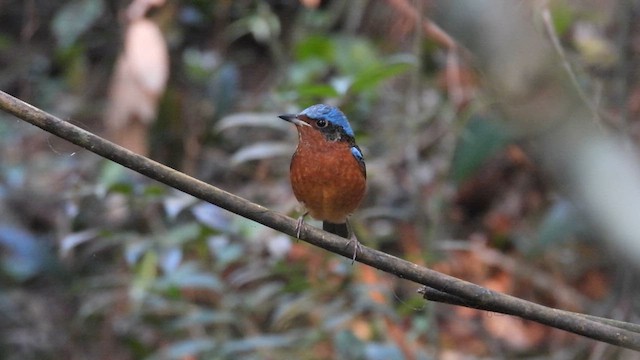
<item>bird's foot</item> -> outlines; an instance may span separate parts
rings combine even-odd
[[[362,250],[361,249],[362,247],[360,243],[356,237],[353,233],[350,238],[346,244],[345,247],[346,249],[352,242],[354,245],[354,250],[352,260],[352,265],[354,264],[357,256],[357,253]]]
[[[307,212],[305,212],[298,218],[296,226],[296,235],[297,239],[300,239],[301,232],[304,221],[305,216],[309,213]]]

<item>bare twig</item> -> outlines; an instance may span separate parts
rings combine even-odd
[[[0,109],[5,111],[46,131],[151,178],[232,212],[292,236],[296,234],[296,220],[290,218],[198,180],[128,150],[45,112],[12,96],[0,91]],[[564,311],[547,307],[493,291],[471,283],[417,265],[385,253],[362,246],[358,253],[357,261],[398,276],[468,301],[475,306],[492,311],[510,314],[611,344],[633,349],[640,350],[640,334],[614,326],[595,321]],[[353,255],[352,249],[345,247],[345,239],[310,226],[304,225],[300,236],[301,240],[349,258]]]
[[[421,14],[416,9],[408,0],[387,0],[391,7],[415,23],[422,27],[426,35],[440,45],[450,50],[454,50],[458,48],[456,41],[445,31],[432,21],[426,18],[422,18]]]
[[[551,12],[547,2],[540,10],[541,18],[542,18],[545,29],[554,49],[560,58],[563,66],[570,79],[572,84],[575,88],[576,92],[587,108],[589,109],[593,116],[594,121],[600,126],[600,116],[597,109],[592,102],[587,96],[582,86],[579,82],[575,72],[567,57],[565,52],[560,43],[558,35],[553,24]]]
[[[498,312],[503,314],[519,316],[518,314],[502,311],[496,311],[480,304],[476,303],[470,299],[465,299],[428,287],[423,287],[418,290],[418,293],[422,294],[425,299],[448,304],[462,306],[482,310]],[[557,309],[557,311],[565,315],[576,316],[596,322],[613,326],[622,329],[628,330],[640,334],[640,324],[636,324],[595,316],[562,310]]]

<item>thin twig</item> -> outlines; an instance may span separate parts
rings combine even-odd
[[[592,113],[595,124],[601,125],[601,120],[597,109],[585,93],[583,88],[579,82],[574,70],[568,59],[564,50],[560,42],[552,20],[552,16],[547,3],[540,10],[541,17],[543,21],[544,27],[547,34],[550,39],[554,49],[560,58],[563,66],[571,81],[578,95],[584,104],[589,110]]]
[[[470,299],[465,299],[428,287],[424,287],[416,291],[420,294],[422,294],[425,299],[448,304],[462,306],[481,310],[497,312],[509,315],[521,316],[519,314],[503,311],[496,311],[480,304],[476,303]],[[640,324],[635,324],[612,319],[562,310],[557,309],[559,312],[565,315],[576,316],[596,322],[613,326],[620,329],[624,329],[630,331],[640,334]]]
[[[10,95],[0,91],[0,109],[55,135],[151,178],[244,217],[253,220],[278,231],[294,236],[296,232],[296,220],[200,181],[126,149],[47,113]],[[381,270],[471,302],[475,305],[491,311],[511,314],[543,324],[608,343],[640,351],[640,334],[613,326],[601,323],[567,312],[547,307],[481,287],[445,274],[440,273],[385,253],[362,246],[358,253],[357,261]],[[353,249],[345,247],[345,239],[304,224],[300,239],[309,243],[349,258],[353,255]]]

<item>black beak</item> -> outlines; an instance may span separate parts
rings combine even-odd
[[[283,115],[279,115],[278,117],[293,124],[297,126],[312,126],[310,125],[304,121],[300,120],[296,114],[285,114]]]
[[[294,123],[297,119],[297,115],[295,114],[282,114],[284,115],[279,115],[278,117],[286,121]]]

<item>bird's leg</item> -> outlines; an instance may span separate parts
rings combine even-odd
[[[347,243],[346,244],[345,248],[349,246],[353,241],[354,245],[354,251],[352,259],[352,266],[355,262],[355,261],[357,254],[361,249],[361,245],[354,233],[348,220],[347,218],[346,222],[349,235],[349,239]]]
[[[297,239],[300,239],[301,229],[302,231],[302,227],[304,220],[304,216],[305,218],[308,214],[308,211],[307,211],[303,213],[298,219],[296,227],[296,235]]]

